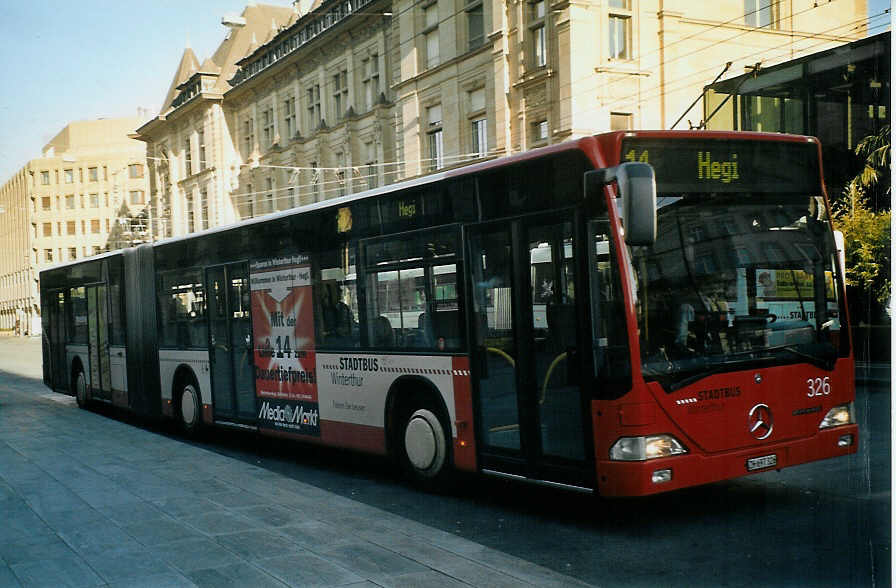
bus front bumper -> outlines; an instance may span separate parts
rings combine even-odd
[[[694,451],[684,455],[645,461],[621,461],[599,460],[597,465],[598,491],[602,496],[643,496],[770,471],[814,461],[856,453],[858,446],[858,425],[845,425],[820,431],[807,439],[786,441],[742,450],[713,454],[707,454]]]

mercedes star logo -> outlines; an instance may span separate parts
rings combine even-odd
[[[763,440],[767,438],[771,435],[773,428],[773,420],[770,408],[765,404],[757,404],[750,410],[748,422],[749,430],[752,435],[759,440]]]

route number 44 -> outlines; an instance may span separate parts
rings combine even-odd
[[[810,378],[806,380],[808,387],[808,391],[807,395],[809,398],[829,395],[831,391],[830,377],[819,378]]]

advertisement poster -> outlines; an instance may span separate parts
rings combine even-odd
[[[311,269],[307,255],[290,255],[252,262],[250,269],[251,302],[255,347],[255,375],[259,409],[258,422],[260,427],[302,435],[320,436],[319,414],[314,346],[314,330]]]

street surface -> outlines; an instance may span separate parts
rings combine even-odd
[[[856,402],[861,434],[859,454],[645,499],[605,499],[481,477],[462,477],[451,491],[431,495],[407,486],[383,459],[227,431],[214,431],[195,441],[186,441],[167,426],[141,422],[109,410],[79,411],[72,398],[48,391],[40,380],[40,340],[2,337],[0,341],[0,521],[0,585],[242,585],[472,586],[564,585],[634,586],[889,586],[891,581],[890,522],[890,383],[880,378],[860,385]]]

